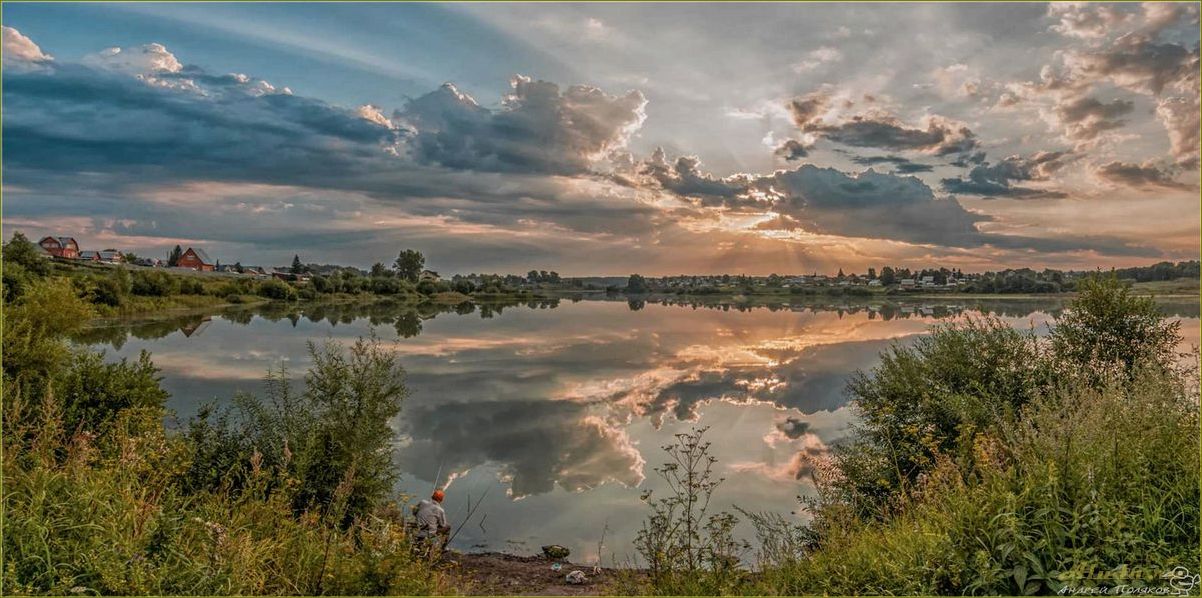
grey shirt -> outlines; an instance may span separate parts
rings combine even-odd
[[[445,511],[441,505],[430,499],[423,499],[416,505],[415,515],[418,526],[418,536],[423,538],[432,537],[438,534],[439,530],[448,527]]]

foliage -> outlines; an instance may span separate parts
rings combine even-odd
[[[403,391],[396,362],[373,341],[361,341],[345,354],[333,344],[314,349],[314,367],[306,379],[306,395],[294,398],[282,387],[270,395],[308,411],[284,421],[304,423],[304,432],[292,429],[293,449],[261,430],[231,439],[248,440],[210,484],[193,485],[191,471],[216,463],[211,457],[222,448],[163,428],[165,393],[147,353],[134,362],[106,363],[101,355],[67,345],[62,338],[77,331],[93,312],[66,278],[36,279],[21,297],[5,304],[3,347],[3,509],[3,590],[4,594],[290,594],[446,594],[449,588],[442,574],[414,550],[403,524],[403,507],[389,500],[391,428]]]
[[[255,455],[264,467],[279,469],[295,481],[293,508],[298,512],[329,510],[339,485],[349,483],[344,506],[344,525],[378,507],[389,492],[395,477],[391,455],[393,432],[389,421],[398,414],[406,393],[403,383],[403,372],[393,357],[374,339],[359,339],[345,355],[336,344],[309,345],[313,365],[305,379],[305,391],[298,396],[291,390],[285,370],[268,376],[266,385],[267,401],[241,393],[225,411],[207,407],[189,424],[188,436],[197,453],[187,474],[188,488],[218,488],[229,483],[234,491],[246,487],[249,473],[242,465]],[[349,482],[338,472],[354,472]]]
[[[871,374],[857,377],[850,389],[865,417],[852,445],[814,471],[817,495],[806,502],[812,519],[798,558],[768,560],[751,592],[795,594],[1023,594],[1060,592],[1065,585],[1155,587],[1164,583],[1160,576],[1180,564],[1199,562],[1199,434],[1197,354],[1184,366],[1176,358],[1177,328],[1157,313],[1152,303],[1133,297],[1114,276],[1082,281],[1081,295],[1057,321],[1046,342],[981,321],[940,328],[913,348],[894,347]]]
[[[257,290],[257,294],[270,299],[287,301],[297,299],[297,294],[295,288],[281,280],[275,279],[272,279],[261,282]]]
[[[1063,313],[1058,316],[1052,339],[1052,347],[1057,357],[1063,361],[1067,372],[1086,373],[1098,381],[1104,376],[1119,373],[1130,374],[1140,361],[1149,360],[1162,364],[1172,359],[1179,334],[1180,323],[1164,319],[1152,298],[1132,295],[1129,287],[1112,274],[1107,276],[1091,276],[1081,281],[1079,298]]]
[[[394,268],[398,276],[403,279],[413,283],[417,283],[424,268],[425,259],[421,252],[411,249],[407,249],[400,252],[394,263]]]
[[[663,498],[647,501],[653,511],[637,534],[635,545],[647,564],[652,590],[656,593],[674,594],[687,593],[720,593],[733,587],[739,580],[739,554],[746,546],[733,539],[733,530],[737,520],[732,513],[710,513],[709,508],[713,492],[724,480],[713,476],[713,467],[717,459],[709,454],[710,443],[702,440],[707,427],[676,435],[673,443],[662,447],[672,460],[655,470],[668,485],[670,494]]]
[[[179,291],[179,283],[176,277],[160,270],[138,270],[132,274],[131,289],[132,293],[137,295],[163,297],[175,294]]]
[[[13,264],[18,265],[26,271],[33,275],[43,276],[49,273],[50,268],[49,261],[43,255],[37,245],[29,240],[21,232],[14,232],[9,242],[5,243],[2,248],[4,265],[7,267]]]
[[[838,449],[835,456],[843,473],[838,488],[846,502],[862,515],[885,516],[892,502],[935,464],[937,455],[949,454],[968,461],[973,456],[957,449],[971,443],[974,435],[1012,422],[1017,410],[1041,392],[1051,379],[1042,348],[1032,332],[1021,332],[998,319],[989,318],[936,326],[930,334],[916,339],[911,346],[896,345],[881,356],[880,363],[869,373],[855,373],[847,386],[859,419],[854,440]]]
[[[646,279],[641,275],[637,274],[633,274],[629,276],[625,290],[628,293],[646,293],[649,289]]]

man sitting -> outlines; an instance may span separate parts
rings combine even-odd
[[[439,553],[445,549],[450,531],[445,512],[441,504],[445,497],[443,490],[435,490],[429,499],[424,499],[418,502],[413,508],[413,512],[416,517],[418,545],[431,554],[436,546]]]

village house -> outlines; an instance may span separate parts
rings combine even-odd
[[[111,249],[105,249],[98,252],[100,262],[111,264],[119,264],[124,262],[124,256],[119,250],[109,248]]]
[[[899,285],[900,289],[912,289],[916,287],[916,283],[914,279],[910,278],[900,280]]]
[[[48,236],[39,241],[39,245],[54,257],[69,258],[79,258],[79,246],[75,239],[68,237],[54,237]]]
[[[191,269],[199,271],[213,271],[215,268],[215,264],[203,250],[198,248],[190,247],[182,253],[177,263],[178,267]]]
[[[86,261],[100,261],[100,256],[99,252],[90,250],[86,250],[79,252],[78,259]]]

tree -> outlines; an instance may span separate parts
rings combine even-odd
[[[370,270],[370,276],[374,278],[379,278],[389,276],[391,273],[384,264],[377,262],[373,264]]]
[[[8,264],[18,264],[31,273],[42,275],[49,273],[49,265],[46,259],[40,255],[40,249],[20,232],[14,232],[10,241],[3,246],[3,261]]]
[[[875,268],[870,267],[867,271],[867,277],[870,279],[875,279],[878,277],[877,276]]]
[[[638,274],[633,274],[629,276],[626,288],[626,293],[644,293],[648,292],[648,287],[645,278]]]
[[[235,263],[233,267],[236,272],[241,273],[245,273],[245,269],[239,261]]]
[[[294,255],[291,267],[291,272],[294,274],[299,274],[304,273],[305,268],[298,255]]]
[[[171,251],[168,256],[167,265],[169,267],[177,267],[183,252],[181,246],[177,244]]]
[[[895,283],[896,281],[895,273],[892,267],[886,266],[882,268],[880,279],[883,285],[890,285]]]
[[[122,252],[121,257],[122,261],[126,263],[133,263],[139,260],[140,258],[138,255],[132,252]]]
[[[425,259],[422,253],[416,250],[410,249],[406,249],[401,251],[394,263],[394,267],[399,277],[414,283],[418,281],[425,264]]]
[[[533,284],[540,282],[541,280],[539,272],[536,270],[532,270],[527,273],[527,278],[526,276],[527,281]]]
[[[837,279],[841,280],[847,277],[841,267],[838,271],[837,275]]]

